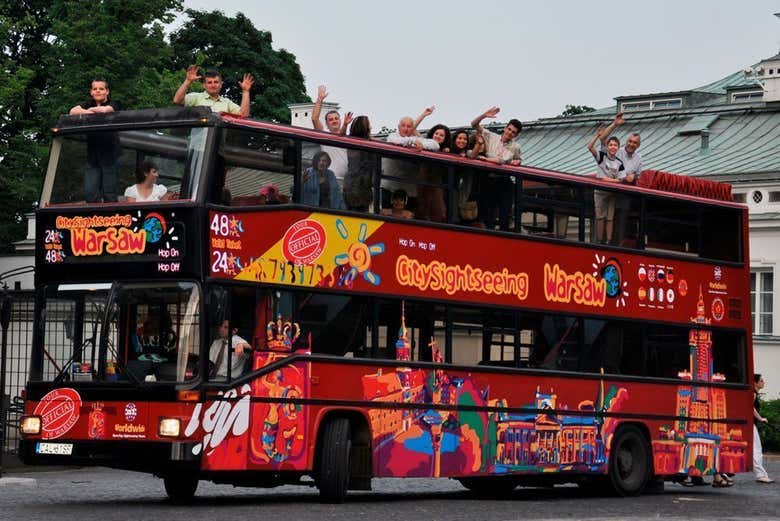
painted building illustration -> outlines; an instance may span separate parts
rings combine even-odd
[[[693,476],[701,476],[718,472],[736,473],[745,471],[745,452],[747,448],[740,429],[729,430],[725,421],[727,410],[725,389],[695,384],[692,382],[724,382],[725,375],[713,372],[712,344],[711,331],[698,328],[711,324],[711,319],[707,318],[703,295],[700,287],[696,315],[690,319],[693,325],[689,333],[690,360],[688,369],[678,373],[679,378],[688,383],[678,386],[676,410],[677,419],[673,425],[660,427],[661,439],[653,442],[655,472],[659,474],[687,474]]]
[[[398,408],[377,407],[368,409],[374,441],[376,470],[379,475],[429,477],[486,473],[545,472],[569,471],[586,472],[602,471],[607,461],[606,440],[615,427],[609,420],[605,422],[603,413],[618,410],[628,396],[627,390],[613,386],[605,393],[603,380],[594,400],[583,400],[573,409],[559,402],[553,388],[546,392],[537,386],[531,402],[513,409],[506,398],[491,399],[489,387],[480,387],[471,375],[455,375],[440,369],[433,370],[399,367],[362,376],[364,398],[376,402],[405,404]],[[402,356],[406,353],[405,329],[402,325],[397,353]],[[486,407],[496,412],[474,411],[474,407]]]

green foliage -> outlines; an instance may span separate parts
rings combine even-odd
[[[595,111],[596,109],[592,107],[584,105],[574,105],[566,104],[565,109],[560,116],[564,117],[577,115]]]
[[[759,424],[759,430],[761,437],[764,452],[780,452],[780,431],[765,425]],[[761,402],[761,414],[768,419],[770,424],[776,426],[780,429],[780,399]]]
[[[177,31],[171,34],[170,39],[174,54],[174,67],[181,71],[181,80],[188,65],[196,63],[207,68],[215,68],[221,73],[225,87],[224,93],[235,102],[240,104],[241,92],[238,83],[245,73],[251,73],[256,78],[252,93],[251,116],[285,122],[290,120],[288,104],[310,101],[305,92],[304,78],[295,60],[295,56],[283,49],[277,51],[273,49],[271,33],[256,29],[250,20],[240,13],[231,19],[219,11],[210,12],[187,10],[189,20]]]

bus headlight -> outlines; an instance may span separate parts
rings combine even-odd
[[[26,416],[21,418],[20,425],[20,429],[23,434],[32,435],[37,435],[41,433],[41,418],[38,416]]]
[[[161,418],[159,422],[158,431],[159,436],[164,437],[169,437],[174,438],[179,437],[181,428],[181,421],[177,418]]]

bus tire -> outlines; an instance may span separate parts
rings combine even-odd
[[[321,439],[321,445],[318,450],[319,458],[317,484],[322,501],[332,503],[342,503],[346,496],[350,479],[352,442],[350,421],[346,418],[336,418],[331,420],[325,425]]]
[[[610,451],[608,473],[612,486],[617,494],[621,496],[635,496],[641,494],[651,477],[652,471],[651,450],[645,437],[637,427],[629,425],[618,429],[614,436]]]
[[[166,492],[171,502],[178,504],[186,504],[192,502],[199,483],[198,477],[184,473],[174,473],[168,475],[163,478],[164,486]]]
[[[508,476],[484,476],[482,477],[475,477],[459,478],[458,480],[464,487],[478,496],[487,497],[504,497],[509,495],[518,487],[518,482],[514,477]]]

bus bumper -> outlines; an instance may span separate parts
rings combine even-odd
[[[19,444],[19,457],[22,462],[29,465],[104,466],[108,467],[157,473],[175,469],[198,469],[200,465],[200,455],[194,455],[192,449],[196,442],[142,442],[134,441],[56,440],[59,443],[72,445],[72,452],[67,455],[39,453],[38,446],[44,440],[30,439],[22,439]]]

